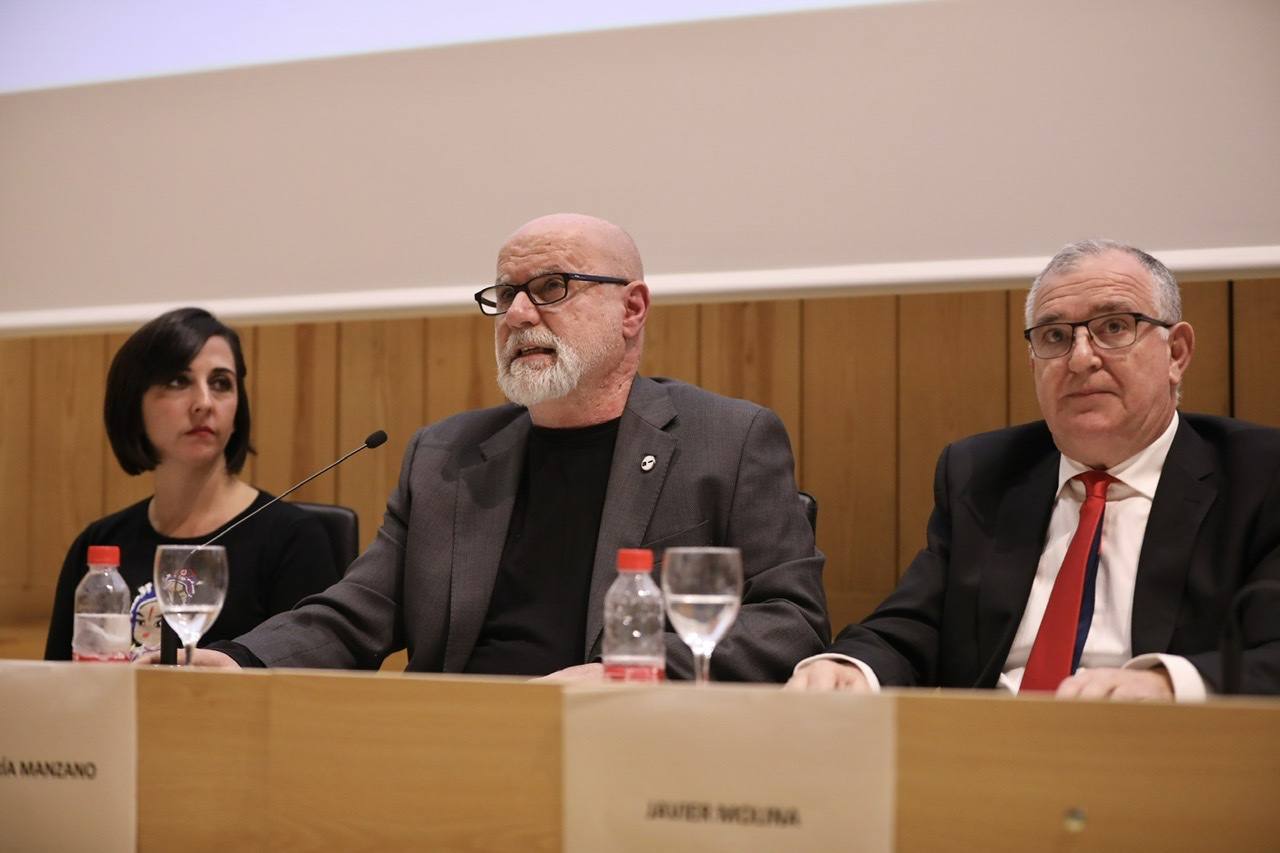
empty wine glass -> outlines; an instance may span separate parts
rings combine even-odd
[[[709,667],[711,655],[716,645],[733,623],[740,608],[743,582],[740,551],[736,548],[716,547],[680,547],[666,549],[663,560],[662,587],[668,615],[673,627],[693,653],[695,665],[695,683],[704,684],[710,681]]]
[[[156,550],[154,569],[154,587],[157,599],[165,619],[183,642],[185,650],[185,664],[190,667],[196,644],[217,619],[225,599],[228,583],[228,565],[224,546],[160,545]]]

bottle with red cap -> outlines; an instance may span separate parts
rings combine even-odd
[[[77,587],[75,593],[72,657],[75,661],[96,662],[130,662],[132,630],[130,613],[131,603],[130,590],[119,572],[120,552],[117,546],[96,545],[88,548],[88,571]]]
[[[604,608],[603,661],[607,680],[628,682],[656,682],[665,680],[665,645],[664,632],[665,618],[661,591],[651,578],[652,552],[647,549],[620,549],[618,553],[618,576],[606,594]]]

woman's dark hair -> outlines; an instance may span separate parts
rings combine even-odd
[[[250,451],[250,406],[244,382],[247,372],[238,334],[204,309],[190,307],[172,310],[148,322],[130,336],[115,355],[108,371],[104,407],[104,420],[111,447],[122,469],[131,476],[154,469],[160,462],[155,449],[147,438],[142,413],[142,396],[152,386],[165,383],[185,372],[210,337],[218,336],[226,340],[233,354],[237,381],[237,403],[233,432],[224,450],[227,470],[234,474],[241,470]]]

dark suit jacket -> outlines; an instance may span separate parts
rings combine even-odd
[[[843,630],[830,649],[868,663],[884,685],[934,685],[950,687],[994,687],[1011,648],[1035,575],[1055,497],[1060,455],[1044,422],[969,437],[944,449],[935,477],[935,507],[929,522],[927,545],[912,562],[895,591],[864,621]],[[1221,687],[1219,648],[1227,611],[1235,591],[1255,579],[1280,579],[1280,431],[1218,417],[1183,414],[1161,474],[1140,553],[1132,618],[1132,654],[1161,652],[1185,656],[1215,690]],[[1244,611],[1244,692],[1280,693],[1280,595],[1261,591],[1249,598]]]
[[[780,420],[769,410],[748,402],[724,398],[680,382],[636,378],[619,425],[593,567],[584,642],[588,660],[599,654],[605,593],[615,576],[616,554],[620,547],[662,548],[678,545],[723,545],[741,548],[744,567],[743,607],[735,625],[713,654],[712,673],[719,679],[785,681],[796,661],[822,650],[829,636],[821,574],[823,562],[797,495],[790,444]],[[236,640],[269,666],[376,667],[387,654],[407,646],[410,670],[462,672],[477,641],[490,600],[521,473],[531,421],[525,408],[506,405],[457,415],[419,431],[409,443],[397,488],[392,492],[377,539],[334,586]],[[678,676],[692,674],[690,653],[674,633],[667,634],[668,669]],[[640,462],[651,454],[657,462],[646,472]]]

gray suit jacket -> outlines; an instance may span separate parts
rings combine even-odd
[[[636,378],[619,425],[590,586],[584,647],[589,661],[599,655],[604,595],[615,576],[616,551],[623,547],[663,548],[679,545],[723,545],[741,548],[744,567],[743,606],[737,622],[712,656],[713,676],[725,680],[785,681],[796,661],[822,650],[829,635],[821,573],[823,562],[797,496],[790,446],[782,422],[772,411],[747,401],[725,398],[681,382]],[[506,405],[461,414],[419,430],[408,446],[400,476],[374,543],[354,562],[340,582],[237,639],[269,666],[377,667],[386,655],[407,646],[410,671],[462,672],[477,641],[490,600],[521,473],[531,421],[525,408]],[[691,675],[691,654],[674,633],[667,632],[668,669],[675,676]],[[650,454],[657,462],[646,472],[640,462]]]

